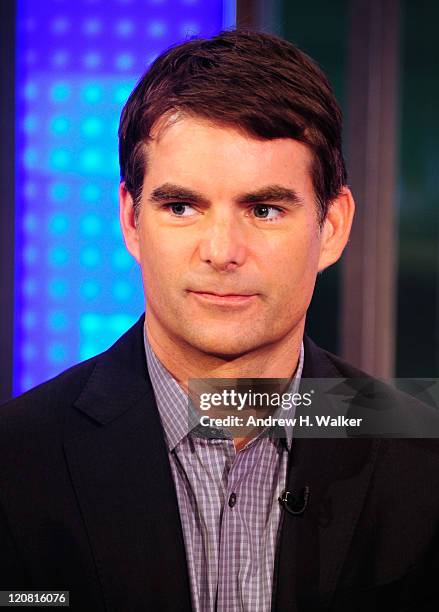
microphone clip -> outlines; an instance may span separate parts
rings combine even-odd
[[[288,491],[284,491],[278,499],[279,502],[282,507],[293,516],[297,516],[303,514],[308,504],[310,493],[310,486],[305,486],[300,492],[296,493]]]

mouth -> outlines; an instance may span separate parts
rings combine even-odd
[[[251,302],[258,294],[242,294],[228,293],[222,294],[214,292],[205,292],[188,290],[188,293],[204,303],[208,303],[220,305],[245,305]]]

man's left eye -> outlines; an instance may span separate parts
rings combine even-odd
[[[256,218],[264,219],[273,220],[281,216],[282,211],[278,208],[273,206],[260,204],[262,205],[257,205],[253,207]]]

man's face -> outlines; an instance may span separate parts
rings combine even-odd
[[[200,119],[184,118],[166,128],[148,146],[148,167],[145,175],[135,243],[126,242],[141,266],[147,305],[147,326],[154,337],[165,337],[183,347],[188,345],[202,352],[229,358],[256,350],[296,334],[301,336],[307,309],[311,299],[318,270],[322,265],[320,232],[310,171],[312,158],[306,146],[292,139],[258,140],[233,129],[213,125]]]

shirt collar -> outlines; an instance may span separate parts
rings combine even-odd
[[[194,428],[190,426],[188,415],[189,403],[188,396],[168,370],[164,366],[153,351],[147,337],[146,326],[144,326],[144,339],[147,367],[153,388],[162,424],[164,429],[167,446],[171,452]],[[292,394],[298,391],[304,363],[304,346],[302,341],[298,365],[291,381],[287,393]],[[285,410],[280,407],[273,415],[288,419],[294,418],[295,409],[293,405],[291,409]],[[292,425],[283,427],[287,448],[291,448],[293,429]]]

